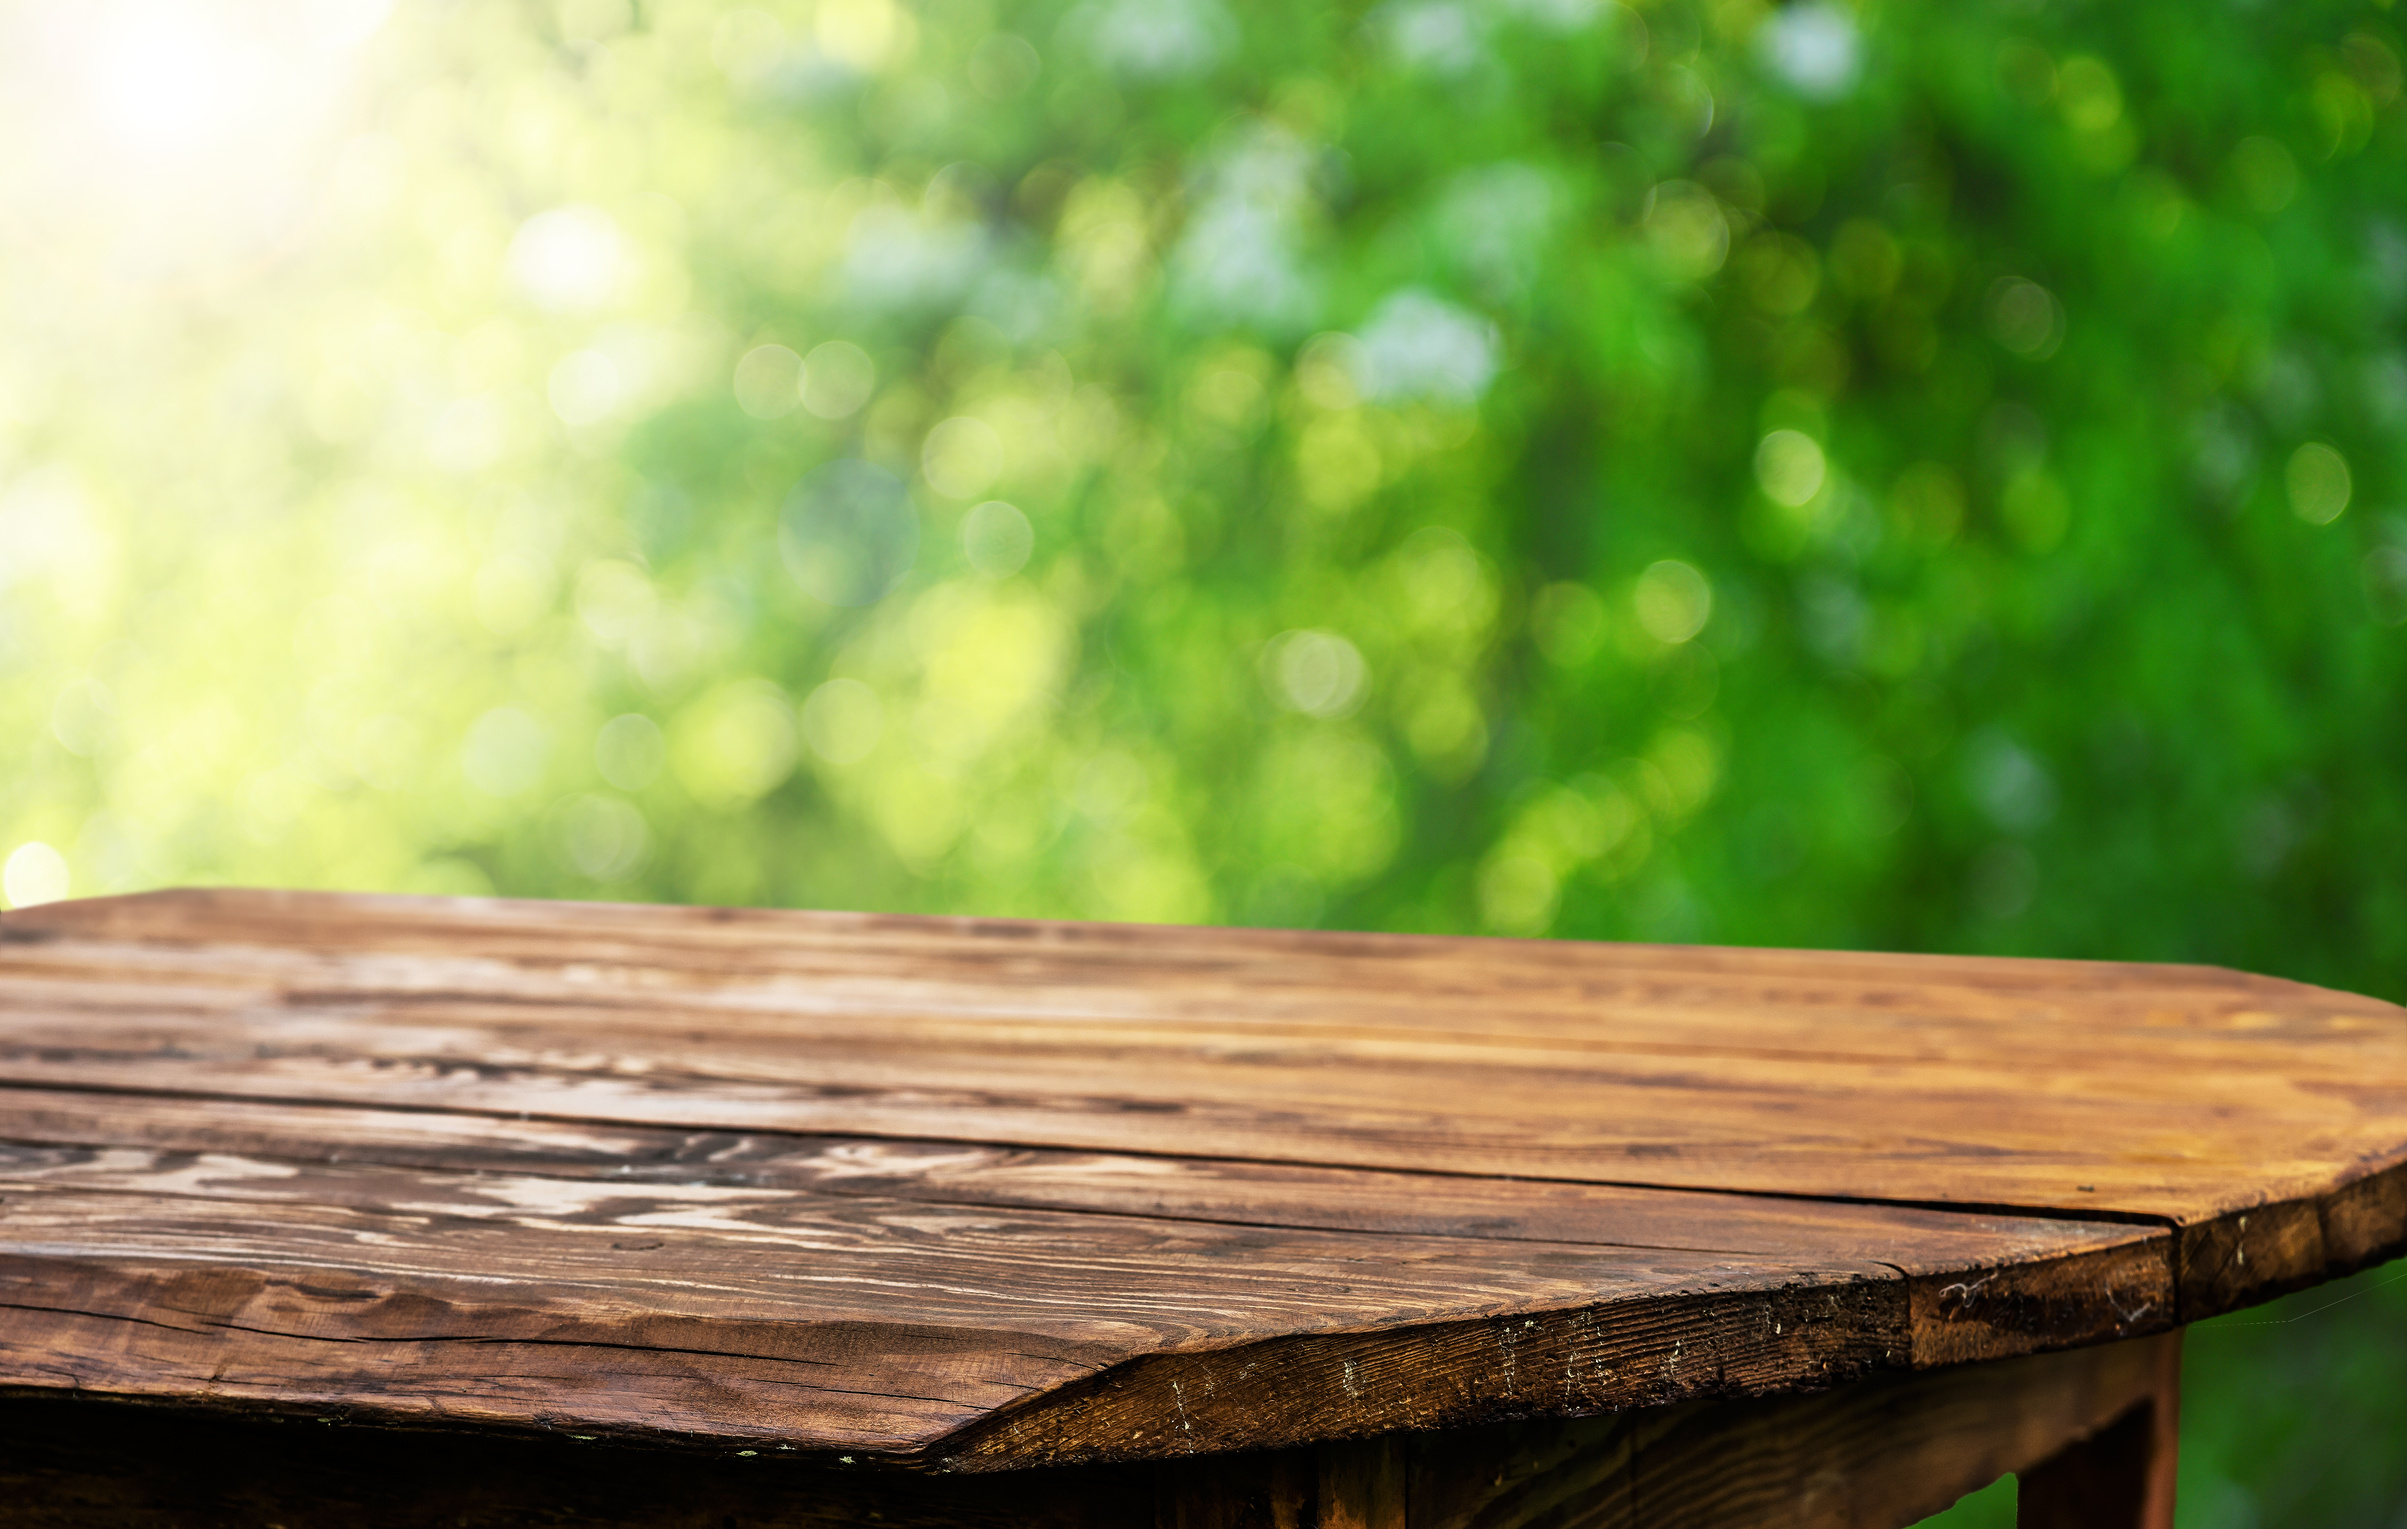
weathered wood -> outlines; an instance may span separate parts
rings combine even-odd
[[[1676,1396],[1814,1385],[1906,1361],[1907,1305],[1893,1270],[1818,1269],[1703,1252],[1323,1232],[722,1188],[208,1158],[18,1149],[0,1178],[0,1378],[125,1394],[348,1406],[399,1419],[448,1419],[937,1458],[987,1467],[1257,1447],[1535,1410],[1596,1410]]]
[[[997,1464],[1252,1447],[1520,1412],[1630,1406],[1683,1395],[1822,1383],[1881,1366],[2116,1336],[2123,1301],[2161,1325],[2170,1309],[2162,1236],[2124,1227],[1607,1188],[1099,1159],[894,1144],[611,1136],[534,1123],[487,1123],[447,1169],[361,1159],[456,1155],[437,1117],[392,1114],[410,1133],[397,1143],[338,1112],[180,1101],[181,1112],[85,1096],[1,1090],[0,1205],[0,1298],[20,1312],[0,1333],[0,1374],[69,1375],[86,1388],[175,1396],[205,1371],[214,1394],[572,1427],[910,1453]],[[584,1379],[527,1386],[496,1355],[538,1341]],[[2088,1294],[2062,1310],[1993,1293],[2052,1278]],[[1113,1215],[1076,1214],[1011,1200],[1109,1202]],[[23,1137],[104,1142],[112,1134],[144,1146],[31,1145]]]
[[[2407,1013],[2366,999],[2205,969],[217,892],[56,904],[1,919],[0,1381],[194,1402],[796,1451],[970,1471],[1246,1450],[1797,1389],[2142,1335],[2383,1257],[2407,1236]]]
[[[2114,1488],[2136,1479],[2115,1451],[2130,1442],[2121,1419],[2170,1417],[2161,1400],[2177,1382],[2178,1333],[2103,1347],[1914,1375],[1874,1377],[1824,1395],[1683,1406],[1616,1417],[1516,1425],[1417,1438],[1412,1461],[1411,1529],[1883,1529],[1902,1529],[2006,1473],[2039,1469],[2048,1475],[2034,1498],[2026,1476],[2026,1501],[2056,1501],[2069,1484],[2074,1500],[2091,1504],[2090,1478],[2070,1483],[2065,1461],[2099,1465]],[[2151,1422],[2147,1439],[2157,1452],[2144,1460],[2153,1511],[2171,1512],[2172,1432]],[[2031,1519],[2025,1524],[2071,1529],[2169,1529],[2170,1517]]]
[[[779,1452],[697,1454],[551,1439],[367,1428],[337,1417],[283,1422],[114,1403],[0,1397],[0,1525],[160,1528],[272,1523],[288,1529],[396,1529],[432,1524],[478,1529],[565,1524],[654,1529],[821,1529],[866,1525],[1017,1529],[1610,1529],[1897,1529],[2008,1470],[2024,1469],[2025,1523],[2063,1529],[2166,1529],[2169,1517],[2095,1517],[2130,1473],[2070,1499],[2093,1516],[2032,1519],[2031,1508],[2065,1486],[2065,1461],[2116,1461],[2103,1451],[2139,1442],[2130,1423],[2166,1394],[2177,1339],[2170,1337],[1926,1374],[1878,1376],[1825,1395],[1682,1405],[1601,1418],[1498,1425],[1451,1434],[1394,1435],[1298,1450],[966,1477],[876,1471]],[[2169,1510],[2170,1452],[2151,1462]]]
[[[2172,1237],[2155,1226],[1567,1183],[867,1139],[831,1139],[510,1120],[461,1114],[152,1097],[130,1112],[119,1095],[0,1087],[0,1141],[87,1149],[48,1157],[0,1146],[0,1172],[120,1189],[125,1175],[154,1171],[134,1156],[89,1157],[90,1149],[117,1147],[228,1160],[197,1180],[253,1196],[307,1197],[282,1165],[336,1156],[346,1164],[720,1188],[911,1200],[944,1205],[1094,1212],[1241,1226],[1600,1245],[1658,1252],[1742,1256],[1775,1268],[1800,1267],[1878,1280],[1902,1274],[1908,1289],[1911,1363],[1944,1364],[2132,1335],[2170,1325]],[[260,1160],[245,1173],[231,1159]]]
[[[22,1014],[5,1072],[21,1080],[464,1108],[585,1119],[1036,1145],[2167,1218],[2185,1226],[2328,1195],[2407,1160],[2407,1019],[2395,1005],[2205,968],[1274,933],[244,893],[186,893],[55,905],[14,916],[6,963]],[[2364,1246],[2387,1252],[2401,1229],[2382,1223]]]
[[[2407,1165],[2395,1165],[2344,1180],[2331,1192],[2266,1203],[2181,1226],[2177,1254],[2182,1323],[2192,1322],[2327,1280],[2397,1256],[2403,1251],[2400,1228],[2407,1223]]]

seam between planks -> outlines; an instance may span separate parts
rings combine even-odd
[[[166,1098],[308,1109],[378,1111],[414,1116],[452,1116],[602,1129],[725,1134],[793,1142],[860,1140],[976,1147],[1005,1152],[1037,1150],[1112,1156],[1163,1162],[1194,1162],[1386,1175],[1400,1180],[1429,1178],[1466,1183],[1491,1182],[1574,1185],[1793,1203],[1846,1205],[1971,1216],[1992,1215],[2064,1222],[2149,1227],[2177,1233],[2186,1225],[2177,1218],[2155,1212],[2022,1205],[2010,1202],[1947,1201],[1663,1183],[1641,1179],[1481,1172],[1428,1167],[1400,1168],[1330,1160],[1150,1150],[1139,1147],[1098,1148],[931,1132],[902,1133],[863,1129],[829,1134],[702,1122],[634,1121],[608,1116],[312,1096],[0,1078],[0,1090],[66,1092],[98,1097]],[[1287,1222],[1225,1224],[1285,1227]],[[1161,1218],[1207,1221],[1214,1218],[1168,1216]],[[1665,1248],[1669,1251],[1724,1251],[1728,1250]],[[528,1172],[528,1177],[566,1177]],[[1560,1239],[1473,1239],[1497,1241]]]

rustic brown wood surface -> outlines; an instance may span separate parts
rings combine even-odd
[[[1399,1452],[1408,1475],[1407,1512],[1395,1529],[1855,1529],[1912,1524],[2008,1472],[2020,1472],[2023,1529],[2171,1529],[2171,1450],[2154,1448],[2159,1427],[2169,1431],[2178,1399],[2179,1333],[2092,1348],[1924,1373],[1873,1377],[1827,1394],[1676,1406],[1651,1412],[1484,1428],[1351,1446]]]
[[[197,891],[54,905],[0,917],[0,1384],[308,1416],[528,1431],[956,1470],[1150,1459],[1765,1394],[2138,1337],[2365,1264],[2407,1242],[2407,1013],[2372,1000],[2212,969]]]
[[[1895,1529],[2010,1470],[2022,1470],[2024,1529],[2170,1529],[2169,1490],[2149,1437],[2171,1418],[2179,1335],[2169,1335],[1972,1367],[1873,1376],[1825,1394],[1703,1402],[1604,1417],[1533,1421],[1144,1463],[947,1476],[880,1471],[776,1451],[700,1454],[568,1440],[506,1440],[346,1425],[341,1418],[234,1418],[113,1402],[0,1400],[0,1524],[50,1529],[106,1524],[132,1529],[516,1529],[568,1525],[637,1529],[1311,1529]]]

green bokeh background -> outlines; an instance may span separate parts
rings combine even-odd
[[[885,0],[194,5],[130,15],[0,5],[0,495],[0,844],[10,901],[208,882],[2209,961],[2407,998],[2407,205],[2400,24],[2384,5],[2030,1],[1953,6],[1490,0],[1236,6],[1227,0]],[[2275,1326],[2202,1330],[2193,1342],[2184,1525],[2395,1524],[2407,1510],[2398,1290]],[[877,492],[836,503],[820,468],[875,463]]]

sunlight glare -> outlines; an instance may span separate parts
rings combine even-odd
[[[20,148],[16,163],[0,175],[0,197],[59,233],[62,222],[108,242],[127,237],[158,253],[165,223],[184,265],[256,240],[263,223],[294,206],[301,182],[332,150],[359,47],[382,28],[391,0],[120,0],[116,3],[23,10],[0,21],[0,122]]]
[[[97,121],[124,148],[139,156],[199,157],[214,152],[249,125],[242,118],[261,110],[273,93],[267,59],[256,42],[227,33],[205,15],[166,12],[121,14],[86,59],[85,96]]]

